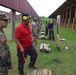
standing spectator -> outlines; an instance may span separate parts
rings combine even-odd
[[[22,16],[22,23],[16,27],[14,35],[14,38],[17,45],[17,51],[18,61],[18,65],[19,75],[24,75],[24,70],[23,72],[24,66],[25,61],[26,63],[27,53],[30,57],[30,62],[28,66],[29,68],[33,68],[36,69],[35,63],[37,58],[37,52],[35,48],[32,44],[32,40],[31,31],[29,23],[29,19],[28,15],[24,14]]]
[[[8,75],[8,69],[12,69],[12,64],[11,60],[10,51],[9,47],[7,43],[7,39],[5,34],[3,30],[3,28],[6,28],[8,24],[8,19],[9,19],[5,13],[0,13],[0,75]]]
[[[48,25],[48,30],[49,36],[49,40],[51,40],[55,41],[54,33],[53,26],[54,25],[52,21],[52,19],[51,19]]]
[[[33,18],[33,20],[31,24],[32,34],[33,40],[33,44],[35,48],[37,44],[37,39],[38,35],[37,30],[38,29],[37,24],[37,19],[35,18]]]
[[[45,34],[47,37],[48,33],[48,22],[46,20],[45,29]]]

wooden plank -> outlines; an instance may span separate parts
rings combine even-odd
[[[40,50],[43,50],[44,49],[44,45],[45,44],[41,43],[40,48]]]
[[[43,69],[43,75],[48,75],[48,70],[47,69]]]
[[[33,72],[29,71],[28,70],[27,75],[31,75],[32,73]]]
[[[42,70],[38,70],[28,71],[26,75],[52,75],[52,74],[51,70],[45,69],[40,69]]]
[[[45,35],[45,32],[40,32],[41,35]]]
[[[40,47],[40,51],[49,52],[49,49],[48,44],[44,43],[41,43]]]
[[[49,49],[48,50],[48,46],[45,42],[44,45],[44,50],[48,51]]]
[[[45,35],[42,35],[38,38],[42,39],[45,38]]]
[[[43,70],[38,70],[37,73],[37,75],[44,75],[42,74]]]
[[[52,73],[50,69],[48,72],[48,75],[52,75]]]
[[[32,71],[32,75],[37,75],[37,70],[33,70],[35,71]]]
[[[48,44],[44,43],[44,50],[45,52],[49,52],[49,49]]]

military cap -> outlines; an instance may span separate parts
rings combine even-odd
[[[0,13],[0,20],[8,20],[10,18],[4,13]]]
[[[38,19],[34,17],[33,19],[36,20]]]

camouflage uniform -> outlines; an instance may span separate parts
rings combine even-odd
[[[10,54],[10,50],[7,44],[7,40],[5,34],[1,28],[0,29],[0,75],[8,75],[8,69],[10,69],[12,65],[11,60]]]
[[[40,31],[39,24],[38,22],[36,23],[37,27],[37,39],[39,35],[39,29]]]
[[[32,31],[33,43],[34,47],[36,47],[37,41],[37,34],[38,36],[37,31],[37,24],[33,21],[31,24],[32,29],[31,27]]]

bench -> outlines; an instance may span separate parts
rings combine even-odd
[[[45,69],[40,69],[42,70],[38,70],[28,71],[26,75],[52,75],[52,74],[51,70]]]
[[[48,44],[44,43],[41,43],[40,47],[40,51],[49,52],[49,49]]]

